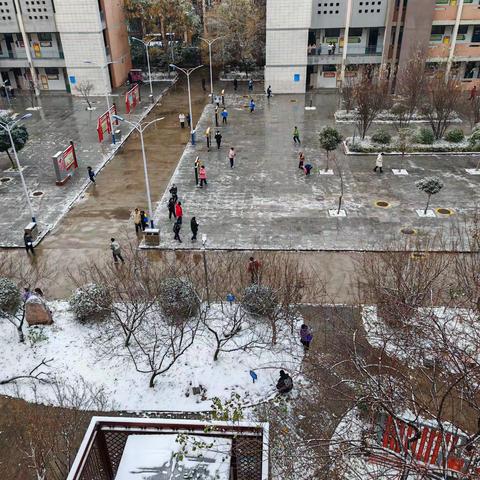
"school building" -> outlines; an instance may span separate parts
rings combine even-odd
[[[356,76],[366,69],[374,69],[382,66],[394,74],[407,61],[412,51],[422,47],[427,53],[427,66],[446,65],[453,75],[457,76],[468,89],[480,84],[480,9],[479,0],[294,0],[267,0],[266,52],[265,82],[277,93],[304,93],[307,89],[332,88],[340,86],[343,79]]]
[[[106,90],[124,83],[131,66],[127,29],[123,9],[123,0],[0,0],[0,73],[2,85],[10,86],[16,90],[63,91],[79,94],[75,88],[82,80],[89,80],[94,86],[91,94],[104,94]]]

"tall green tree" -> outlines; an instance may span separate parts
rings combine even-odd
[[[325,126],[320,132],[319,137],[320,145],[323,150],[325,150],[326,154],[327,161],[325,171],[328,171],[329,167],[329,153],[335,150],[342,141],[342,137],[340,133],[334,128],[329,126]]]
[[[17,124],[11,129],[11,133],[15,148],[17,152],[23,149],[29,137],[28,131],[24,125]],[[13,160],[10,153],[12,146],[9,135],[8,135],[7,131],[2,128],[0,131],[0,152],[6,152],[10,160],[13,169],[16,169],[16,165]],[[13,118],[11,117],[4,116],[0,118],[0,123],[5,124],[9,124],[13,123]]]

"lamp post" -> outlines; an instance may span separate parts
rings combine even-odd
[[[151,228],[154,228],[153,212],[150,189],[146,155],[145,150],[143,135],[144,130],[152,124],[162,120],[166,117],[157,118],[151,121],[144,125],[143,126],[140,122],[136,124],[127,120],[122,117],[117,115],[113,115],[113,118],[120,121],[128,124],[138,131],[140,135],[142,155],[146,188],[150,220]]]
[[[132,37],[132,40],[137,41],[141,43],[145,46],[147,59],[147,64],[149,80],[150,90],[150,97],[152,104],[153,102],[153,95],[152,80],[151,73],[149,56],[149,52],[148,47],[149,49],[150,44],[153,40],[153,38],[149,40],[146,42],[143,40],[136,37]],[[154,37],[161,36],[161,34],[150,34],[146,36],[152,36]]]
[[[13,151],[15,160],[20,176],[23,188],[27,201],[28,206],[30,211],[32,222],[36,223],[36,219],[31,202],[27,186],[25,181],[20,163],[18,157],[11,131],[16,124],[21,121],[29,118],[33,115],[29,113],[22,116],[17,120],[12,123],[6,123],[0,122],[0,128],[7,132]]]
[[[104,64],[103,65],[96,62],[87,60],[82,63],[94,65],[104,70],[105,89],[105,95],[107,106],[107,110],[109,117],[112,133],[111,132],[112,138],[112,144],[116,144],[115,137],[114,128],[112,120],[112,117],[110,109],[110,105],[109,94],[110,94],[109,83],[107,73],[107,69],[108,65],[113,64],[123,63],[123,57],[120,59],[115,61],[111,61]]]
[[[202,249],[204,268],[205,280],[207,299],[207,304],[209,308],[210,306],[210,298],[209,289],[208,276],[208,272],[206,256],[206,248],[207,236],[206,234],[202,234]]]
[[[190,75],[196,70],[204,66],[202,65],[196,67],[184,69],[174,64],[170,64],[170,67],[179,70],[186,75],[187,79],[188,89],[189,109],[190,121],[190,127],[191,139],[192,145],[195,145],[195,131],[193,127],[194,122],[193,121],[192,107],[191,100],[190,79]]]
[[[214,39],[207,39],[200,37],[201,40],[208,44],[209,52],[209,62],[210,76],[211,96],[211,103],[213,104],[214,99],[213,98],[213,86],[212,65],[212,56],[211,47],[214,42],[224,37],[222,36],[223,37],[218,37]]]

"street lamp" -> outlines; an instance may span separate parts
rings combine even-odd
[[[140,135],[142,155],[143,161],[145,180],[147,196],[151,227],[154,228],[153,211],[150,190],[149,179],[147,167],[147,162],[144,143],[143,134],[144,130],[152,124],[162,120],[166,117],[157,118],[151,121],[144,125],[143,126],[140,122],[136,124],[127,120],[119,115],[115,115],[111,116],[115,119],[128,124],[138,131]]]
[[[113,64],[123,63],[124,59],[123,57],[120,59],[115,61],[111,61],[104,64],[100,64],[94,61],[87,60],[82,63],[94,65],[100,68],[105,69],[104,73],[105,85],[105,96],[107,104],[107,111],[109,115],[110,124],[112,133],[112,143],[115,144],[115,139],[114,128],[112,120],[112,116],[110,111],[109,88],[109,82],[107,74],[107,69],[108,65]]]
[[[148,74],[149,78],[150,90],[150,97],[152,104],[153,102],[153,92],[152,83],[151,72],[150,67],[149,52],[148,48],[153,40],[153,38],[149,40],[146,42],[143,40],[136,37],[132,37],[132,40],[137,41],[141,43],[145,46],[147,59]],[[154,37],[161,36],[161,34],[150,34],[146,36],[152,36]]]
[[[29,118],[33,115],[31,113],[27,113],[22,116],[18,119],[12,123],[6,123],[0,122],[0,128],[7,132],[13,151],[15,160],[20,176],[23,188],[26,198],[32,220],[32,222],[36,223],[36,220],[32,205],[30,201],[30,198],[28,190],[23,174],[21,166],[19,161],[18,156],[13,139],[11,131],[16,124],[21,121]]]
[[[211,47],[214,42],[222,38],[223,38],[223,36],[212,39],[207,39],[200,37],[201,40],[208,44],[209,52],[210,75],[211,96],[211,103],[213,104],[214,99],[213,98],[213,87],[212,66],[212,58]]]
[[[210,298],[209,289],[208,276],[208,272],[206,256],[206,249],[205,249],[207,241],[207,236],[206,234],[202,234],[202,249],[204,268],[205,280],[207,299],[207,304],[209,308],[210,306]]]
[[[170,67],[174,68],[179,70],[186,75],[187,79],[188,89],[189,107],[190,123],[190,127],[191,139],[192,145],[195,145],[195,134],[194,136],[195,131],[193,127],[193,119],[191,99],[190,82],[190,75],[196,70],[204,66],[202,65],[196,67],[184,69],[174,64],[170,64]]]

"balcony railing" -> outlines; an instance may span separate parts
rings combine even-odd
[[[347,55],[349,56],[353,55],[360,56],[382,55],[382,50],[378,51],[378,48],[375,46],[369,46],[349,45],[347,51]],[[313,48],[309,46],[307,52],[309,56],[342,56],[343,52],[343,47],[339,47],[337,46],[335,50],[329,53],[328,46],[322,44],[322,46]]]

